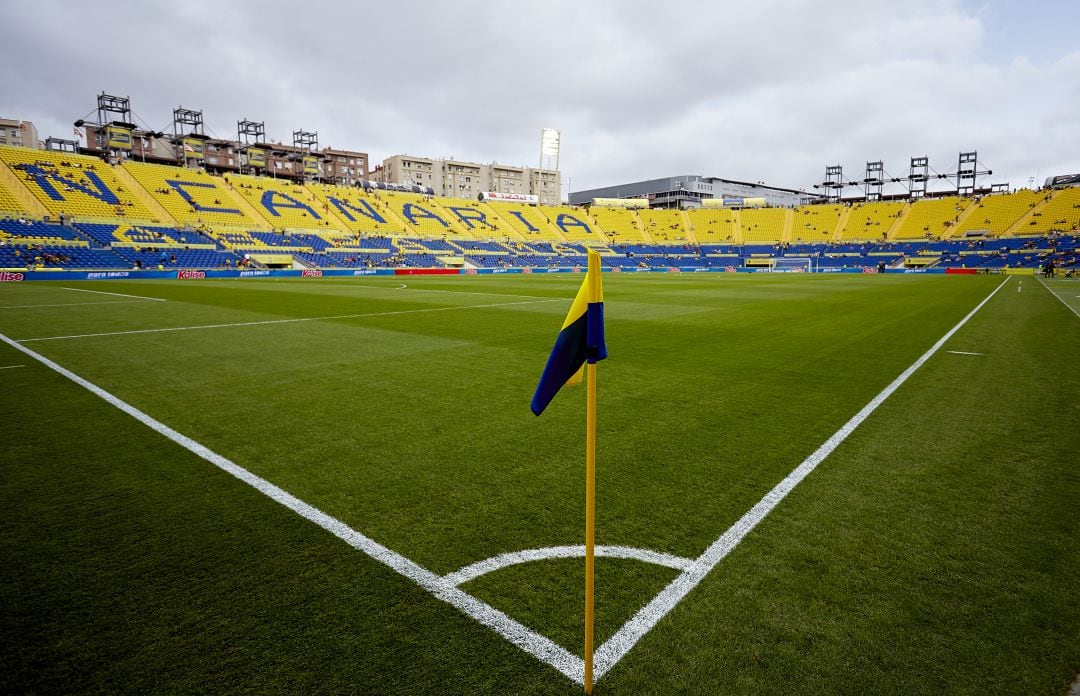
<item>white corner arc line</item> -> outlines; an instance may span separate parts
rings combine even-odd
[[[578,684],[584,682],[584,663],[582,659],[482,601],[452,585],[442,578],[402,555],[391,550],[329,515],[164,424],[98,386],[0,333],[0,340],[69,379],[150,428],[339,538],[351,546],[406,577],[441,600],[451,605],[501,635],[513,644],[551,666]]]
[[[557,559],[580,558],[585,557],[585,545],[570,545],[532,549],[501,554],[475,563],[443,576],[443,580],[456,587],[488,573],[514,565],[536,561]],[[597,557],[615,558],[634,560],[684,571],[691,567],[693,560],[651,550],[622,546],[597,546],[594,551]]]
[[[212,329],[277,324],[384,316],[482,308],[489,308],[560,301],[560,299],[545,299],[522,302],[497,303],[476,305],[459,305],[455,306],[354,314],[255,321],[217,324],[159,328],[60,336],[38,337],[19,339],[15,342],[21,343],[98,337],[180,331]]]
[[[694,562],[690,568],[682,573],[638,612],[595,652],[594,669],[598,679],[614,666],[647,633],[665,616],[727,555],[809,474],[827,457],[875,410],[924,364],[1009,281],[1008,277],[909,367],[905,370],[827,440],[706,549]]]
[[[976,356],[983,356],[985,353],[948,350],[947,353],[959,355]]]
[[[100,291],[76,288],[62,287],[60,289],[71,291],[108,295],[132,298],[141,300],[152,301],[165,302],[168,300],[161,298],[133,295],[120,293]]]
[[[72,303],[54,303],[44,304],[16,305],[0,306],[0,310],[5,309],[18,309],[41,308],[81,306],[111,305],[112,304],[139,304],[145,302],[142,300],[116,300],[114,301],[88,302]]]
[[[22,368],[26,366],[22,364],[21,364],[17,365],[0,366],[0,370],[5,370],[9,369]]]

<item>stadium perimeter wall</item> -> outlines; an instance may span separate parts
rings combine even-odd
[[[13,282],[59,280],[66,282],[71,281],[163,279],[193,280],[272,277],[277,278],[442,275],[543,274],[581,273],[585,268],[438,269],[405,268],[401,269],[317,269],[297,270],[182,270],[160,271],[121,270],[86,272],[60,271],[0,271],[0,282]],[[672,267],[660,269],[637,269],[605,268],[603,272],[614,273],[751,273],[770,272],[760,268],[729,267],[723,268]],[[979,269],[949,269],[885,269],[886,274],[972,275],[978,273]],[[878,274],[877,269],[828,268],[816,272],[821,273]],[[1014,269],[1025,275],[1034,275],[1033,269]]]

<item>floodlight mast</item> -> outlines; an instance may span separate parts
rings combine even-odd
[[[173,110],[173,143],[179,158],[183,160],[183,164],[186,168],[188,164],[187,149],[183,138],[190,133],[205,137],[203,115],[201,110],[186,109],[180,106]]]
[[[913,200],[925,197],[927,192],[927,185],[929,177],[929,165],[927,156],[913,156],[910,160],[910,167],[907,179],[909,183],[909,198]]]
[[[535,193],[538,197],[540,203],[544,203],[542,192],[542,182],[545,169],[545,156],[548,164],[554,159],[554,171],[558,172],[560,151],[560,131],[552,128],[543,128],[541,132],[539,168],[536,173],[536,184]],[[556,193],[556,198],[561,198],[561,187]]]
[[[863,181],[865,197],[867,201],[880,201],[882,198],[882,193],[885,181],[883,177],[884,173],[883,161],[867,161],[865,177]]]
[[[237,131],[238,135],[237,140],[240,150],[237,155],[237,162],[240,173],[244,174],[244,168],[243,163],[248,158],[249,146],[254,143],[260,143],[265,141],[265,123],[252,121],[245,118],[237,122]]]

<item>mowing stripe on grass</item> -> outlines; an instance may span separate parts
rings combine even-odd
[[[514,298],[545,299],[541,296],[473,291],[463,291],[439,289],[419,288],[411,288],[406,284],[402,284],[395,286],[384,286],[360,284],[328,283],[320,283],[313,286],[316,287],[342,287],[360,289],[397,290],[407,289],[412,292],[477,295],[501,297]]]
[[[826,458],[875,410],[927,361],[1009,281],[1008,277],[917,360],[894,380],[768,493],[709,547],[690,567],[674,580],[598,649],[595,654],[595,671],[598,679],[614,666],[630,649],[668,613],[779,504],[781,500]]]
[[[131,304],[142,303],[142,300],[118,300],[116,301],[88,302],[76,303],[35,304],[25,305],[0,306],[0,309],[16,309],[39,308],[59,307],[80,306],[120,304]]]
[[[444,580],[456,587],[490,572],[514,565],[529,562],[554,559],[581,558],[585,557],[585,545],[540,548],[502,554],[467,566],[443,577]],[[616,558],[635,560],[685,571],[692,566],[693,560],[651,550],[620,546],[597,546],[594,553],[598,557]]]
[[[542,300],[474,305],[456,306],[341,315],[241,322],[217,324],[120,331],[73,335],[29,338],[16,340],[19,343],[111,336],[223,328],[293,323],[328,320],[372,317],[482,308],[487,308],[562,301],[567,301],[562,298],[548,298]]]
[[[60,289],[71,291],[108,295],[132,298],[143,300],[152,301],[166,302],[167,300],[160,298],[133,295],[111,292],[65,287],[61,287]]]
[[[69,379],[150,428],[334,535],[353,547],[411,580],[435,596],[497,632],[513,644],[551,666],[572,680],[584,683],[584,663],[582,659],[491,606],[454,586],[445,579],[351,528],[347,525],[155,419],[105,390],[1,333],[0,340]]]

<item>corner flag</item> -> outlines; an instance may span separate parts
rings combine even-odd
[[[563,385],[576,385],[582,381],[583,365],[605,359],[607,355],[604,333],[602,277],[599,253],[589,249],[587,273],[559,333],[531,402],[531,410],[536,415],[540,415]]]
[[[532,399],[531,408],[534,414],[540,415],[563,385],[581,383],[584,370],[588,372],[586,407],[586,480],[584,664],[583,683],[585,694],[593,694],[595,520],[596,516],[595,495],[597,389],[596,381],[597,362],[607,357],[604,333],[602,276],[599,253],[589,249],[587,273],[560,331]]]

